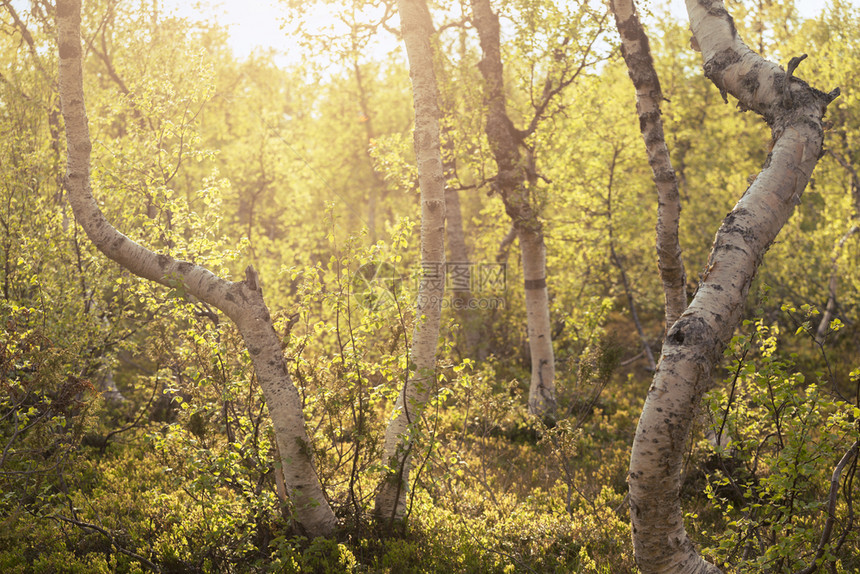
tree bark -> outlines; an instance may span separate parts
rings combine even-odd
[[[440,328],[445,266],[444,242],[445,232],[445,179],[441,155],[439,118],[440,112],[431,43],[433,28],[425,0],[398,0],[404,42],[406,46],[412,82],[415,120],[414,141],[422,208],[421,243],[422,279],[419,287],[416,318],[411,355],[414,371],[405,384],[397,400],[394,416],[385,433],[384,460],[390,471],[384,480],[376,499],[375,515],[381,520],[393,522],[404,518],[405,514],[413,448],[424,408],[436,383],[436,351]]]
[[[529,412],[540,417],[554,417],[557,409],[555,393],[555,366],[552,342],[552,328],[549,312],[549,301],[546,280],[546,248],[542,232],[534,232],[527,229],[518,230],[524,279],[528,335],[531,358],[531,378],[529,392]]]
[[[487,108],[486,134],[499,171],[493,181],[493,191],[499,194],[519,237],[524,277],[528,335],[531,358],[531,376],[529,396],[529,412],[540,417],[554,417],[556,411],[554,355],[549,314],[549,301],[546,280],[546,250],[542,224],[530,202],[529,188],[534,170],[530,156],[524,158],[520,152],[523,136],[515,127],[507,114],[503,72],[500,49],[500,24],[498,15],[493,12],[489,0],[472,0],[473,22],[479,34],[483,57],[478,66],[484,79],[485,101]]]
[[[702,52],[705,73],[725,95],[731,92],[743,107],[762,115],[771,127],[774,146],[761,171],[722,224],[716,236],[707,269],[692,303],[668,332],[660,362],[644,406],[635,435],[628,478],[635,557],[640,570],[649,573],[701,573],[721,571],[699,557],[684,528],[679,496],[684,452],[695,408],[710,385],[711,374],[742,316],[744,299],[766,250],[791,215],[822,152],[823,130],[822,117],[837,91],[826,94],[791,76],[800,59],[792,59],[787,72],[751,51],[738,37],[734,23],[720,0],[686,0],[694,37]]]
[[[656,244],[659,268],[665,296],[666,333],[687,307],[686,286],[686,277],[678,234],[681,207],[678,183],[665,140],[661,115],[662,92],[650,51],[649,41],[632,0],[610,0],[611,7],[621,39],[621,52],[627,66],[629,75],[636,89],[637,105],[640,127],[653,177],[658,193],[658,214],[656,232]]]
[[[220,278],[201,266],[155,253],[128,238],[113,227],[105,218],[92,194],[90,175],[90,156],[92,147],[85,108],[80,37],[81,0],[59,0],[57,4],[59,60],[59,89],[67,139],[68,159],[65,182],[76,219],[99,250],[109,258],[140,277],[179,289],[218,308],[236,323],[248,349],[271,416],[288,490],[295,509],[297,520],[311,536],[329,535],[335,526],[335,517],[324,495],[314,467],[299,395],[288,374],[279,337],[274,330],[268,309],[264,301],[257,273],[249,265],[244,281],[233,282]]]

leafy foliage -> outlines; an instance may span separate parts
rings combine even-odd
[[[846,469],[835,476],[838,489],[831,492],[831,473],[853,437],[857,436],[858,407],[827,392],[825,373],[817,372],[812,382],[789,360],[778,356],[779,328],[758,319],[743,322],[749,333],[736,336],[726,354],[732,362],[727,387],[711,393],[709,400],[712,430],[716,438],[705,492],[720,514],[721,532],[714,533],[709,551],[717,561],[740,571],[793,572],[805,568],[813,559],[818,566],[830,564],[842,571],[857,569],[857,561],[840,553],[842,548],[857,538],[853,528],[852,488],[857,466],[856,455]],[[825,521],[831,513],[827,508],[829,499],[833,501],[836,516],[846,516],[831,539],[818,544]],[[797,312],[790,306],[784,306],[784,311]]]
[[[656,352],[662,335],[662,300],[653,250],[654,192],[638,134],[632,88],[609,38],[595,43],[577,78],[537,113],[545,85],[574,74],[589,39],[604,35],[600,9],[580,3],[502,2],[510,114],[523,128],[538,113],[540,127],[527,137],[536,172],[531,198],[545,225],[561,416],[551,428],[524,415],[530,369],[520,264],[499,246],[508,229],[502,204],[489,195],[492,157],[484,135],[477,40],[460,5],[429,3],[437,25],[449,185],[459,193],[473,268],[498,274],[471,289],[479,304],[479,343],[472,349],[463,333],[471,326],[452,304],[446,308],[434,400],[409,430],[418,438],[407,525],[387,532],[369,516],[382,469],[381,437],[400,385],[407,375],[418,277],[417,185],[412,151],[408,72],[398,59],[373,58],[368,46],[395,23],[384,3],[342,3],[345,28],[330,38],[301,37],[314,57],[287,67],[265,51],[240,61],[231,53],[224,28],[158,12],[157,3],[85,2],[85,88],[93,138],[93,189],[107,217],[128,236],[157,250],[207,265],[236,278],[250,261],[259,272],[292,378],[299,388],[319,475],[340,522],[335,538],[309,540],[292,519],[264,401],[239,334],[223,317],[176,286],[170,290],[140,282],[98,255],[71,217],[62,182],[64,144],[56,90],[54,8],[39,0],[13,18],[14,5],[0,7],[0,324],[0,570],[7,572],[628,572],[634,570],[625,496],[629,447],[651,374],[641,356],[619,270],[624,266],[648,342]],[[860,19],[855,6],[835,0],[819,18],[800,20],[786,3],[733,4],[739,28],[774,58],[813,53],[798,73],[815,85],[841,86],[844,96],[832,105],[827,151],[791,223],[769,251],[757,282],[770,285],[769,297],[753,305],[729,349],[690,451],[684,485],[689,527],[707,556],[737,572],[794,572],[815,561],[839,573],[858,570],[857,457],[846,459],[831,512],[832,472],[858,436],[860,233],[852,233],[860,208],[856,62]],[[665,97],[666,132],[683,193],[682,239],[692,295],[718,223],[769,154],[766,126],[726,105],[702,73],[686,27],[657,9],[649,25]],[[824,546],[819,538],[831,513],[836,526]],[[322,68],[318,62],[329,51],[336,61]]]

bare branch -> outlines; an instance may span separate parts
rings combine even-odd
[[[116,539],[108,530],[96,525],[60,515],[52,515],[47,518],[61,522],[69,523],[85,530],[89,530],[100,533],[108,539],[113,547],[119,552],[132,558],[139,561],[152,571],[161,573],[161,569],[154,563],[142,556],[125,548],[117,543]]]

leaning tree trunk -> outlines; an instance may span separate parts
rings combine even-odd
[[[816,331],[816,343],[823,344],[830,329],[830,324],[836,311],[837,305],[836,301],[838,284],[839,268],[838,260],[846,242],[852,236],[860,231],[860,190],[860,177],[854,167],[839,154],[832,150],[828,150],[832,157],[849,173],[851,180],[851,190],[853,201],[852,225],[836,244],[831,259],[831,275],[828,286],[828,298],[822,318]]]
[[[665,296],[666,333],[687,307],[686,278],[678,234],[681,207],[678,184],[665,140],[661,115],[662,92],[649,47],[649,40],[639,19],[633,0],[610,0],[611,7],[621,39],[621,51],[636,91],[640,127],[658,194],[658,214],[656,232],[656,244],[659,268]]]
[[[766,250],[791,215],[822,152],[823,131],[822,118],[829,103],[838,95],[838,89],[828,95],[791,76],[801,58],[792,59],[786,71],[751,51],[739,38],[733,21],[720,0],[686,0],[694,38],[702,52],[705,73],[724,95],[731,92],[743,107],[762,115],[771,127],[774,146],[761,171],[717,231],[707,269],[692,303],[668,332],[660,362],[644,406],[635,435],[628,478],[634,546],[637,564],[644,573],[701,573],[721,571],[698,555],[685,530],[679,497],[683,456],[695,408],[710,385],[711,375],[740,320],[750,285]]]
[[[839,269],[839,257],[846,243],[852,236],[860,231],[860,227],[853,225],[840,239],[834,249],[831,258],[831,276],[828,285],[828,298],[825,309],[819,324],[816,330],[815,339],[817,344],[822,345],[830,331],[831,322],[836,312],[837,306],[836,302],[838,285]]]
[[[405,515],[412,455],[416,436],[420,431],[422,413],[436,382],[435,370],[437,342],[440,328],[442,299],[444,292],[445,179],[441,155],[438,95],[433,63],[433,51],[430,43],[433,28],[425,0],[398,0],[402,32],[407,51],[412,82],[415,120],[414,141],[422,208],[421,243],[422,278],[419,288],[411,358],[415,370],[404,386],[396,403],[395,414],[385,433],[384,460],[390,471],[383,481],[376,499],[375,513],[378,518],[392,523]]]
[[[483,55],[478,67],[484,79],[485,101],[487,108],[486,134],[499,171],[493,181],[493,191],[499,194],[519,238],[524,278],[528,335],[532,367],[529,397],[529,412],[535,415],[553,417],[556,411],[555,382],[555,367],[546,279],[546,249],[542,224],[531,204],[529,197],[530,172],[535,166],[528,165],[530,158],[523,158],[520,150],[523,134],[516,129],[507,114],[500,46],[500,24],[498,15],[493,12],[489,0],[472,0],[473,22],[479,36]]]
[[[106,220],[92,194],[90,175],[90,156],[92,147],[85,108],[80,37],[81,0],[59,0],[57,4],[59,63],[59,90],[67,140],[68,160],[65,183],[76,219],[99,250],[136,275],[172,287],[180,287],[193,296],[218,308],[234,321],[243,337],[265,396],[274,427],[287,487],[299,522],[311,536],[328,535],[335,527],[335,517],[324,495],[314,467],[299,396],[286,368],[280,340],[273,327],[256,272],[249,265],[244,282],[233,282],[222,279],[203,267],[152,252],[119,232]]]

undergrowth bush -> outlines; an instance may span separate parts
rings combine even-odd
[[[363,248],[353,240],[336,247],[329,261],[282,271],[293,283],[290,305],[273,315],[290,371],[303,401],[320,477],[341,523],[333,538],[309,540],[295,523],[278,473],[277,456],[263,398],[238,332],[201,305],[147,291],[148,322],[126,321],[127,336],[113,363],[126,403],[102,400],[78,373],[81,362],[45,335],[48,316],[38,309],[3,304],[5,330],[0,356],[5,393],[0,424],[5,447],[0,475],[0,570],[7,572],[321,572],[622,573],[635,571],[626,501],[629,448],[651,374],[621,364],[623,349],[605,329],[612,301],[594,298],[584,310],[577,332],[566,336],[558,377],[560,417],[550,425],[524,413],[527,369],[493,359],[473,361],[451,341],[460,341],[457,315],[446,315],[434,398],[412,430],[417,440],[416,465],[409,488],[408,523],[392,531],[375,524],[370,511],[381,475],[381,436],[407,370],[414,284],[405,272],[356,293],[385,263],[396,270],[414,229],[405,221],[390,241]],[[857,571],[858,537],[852,504],[857,464],[849,449],[856,439],[860,409],[837,393],[858,384],[857,370],[841,380],[828,367],[811,374],[796,366],[803,357],[784,351],[780,327],[761,318],[746,321],[726,352],[727,383],[707,396],[705,412],[711,434],[724,440],[693,444],[684,492],[690,504],[689,528],[707,557],[734,572],[794,572],[813,562],[837,572]],[[513,349],[523,343],[511,317],[495,313],[487,348]],[[802,308],[798,334],[810,333],[811,308]],[[834,517],[832,534],[822,545],[821,536],[830,515]],[[843,455],[845,462],[831,492],[831,475]]]
[[[835,572],[852,572],[860,570],[860,559],[847,548],[856,548],[858,537],[853,499],[857,489],[856,479],[860,408],[840,395],[824,369],[808,377],[795,366],[796,353],[780,353],[780,328],[760,318],[743,322],[743,332],[735,336],[725,353],[730,363],[726,384],[708,394],[706,401],[712,440],[701,445],[710,455],[705,493],[711,505],[712,524],[697,520],[702,538],[707,541],[704,553],[729,572],[799,572],[812,565]],[[814,335],[805,321],[798,327],[796,335]],[[816,311],[808,305],[801,310],[808,320]],[[798,312],[793,306],[783,305],[783,311],[791,315]],[[860,370],[849,374],[850,381],[856,386]]]

